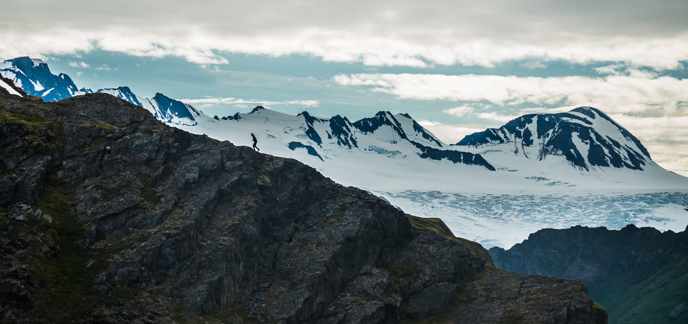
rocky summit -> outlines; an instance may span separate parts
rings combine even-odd
[[[0,93],[0,304],[1,323],[514,323],[606,323],[606,312],[592,303],[584,283],[542,276],[516,274],[495,268],[487,251],[478,244],[455,237],[440,220],[409,216],[377,197],[357,188],[340,186],[311,168],[294,160],[257,153],[251,149],[192,134],[165,125],[144,109],[107,94],[88,94],[50,103],[28,95],[19,96]]]

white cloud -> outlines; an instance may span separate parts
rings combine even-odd
[[[511,115],[503,115],[496,112],[490,112],[488,113],[482,113],[476,114],[477,118],[492,120],[501,122],[505,123],[514,119],[518,117],[519,116]]]
[[[527,62],[519,65],[528,69],[542,69],[547,68],[547,65],[546,65],[542,63],[538,60],[539,61],[531,62]]]
[[[610,76],[595,78],[578,76],[556,77],[524,77],[489,75],[448,75],[426,74],[367,74],[337,75],[334,79],[338,84],[348,86],[369,86],[372,91],[392,94],[402,99],[427,100],[444,100],[474,102],[486,101],[498,105],[515,105],[527,103],[539,105],[561,105],[573,108],[577,106],[593,106],[609,112],[622,112],[652,115],[664,115],[677,116],[688,115],[688,80],[681,80],[670,77],[654,77],[648,74],[632,73],[628,76]]]
[[[594,68],[598,73],[603,74],[617,75],[622,75],[622,73],[623,72],[619,71],[625,67],[623,64],[614,64],[610,65],[596,68]]]
[[[487,2],[442,0],[414,1],[353,1],[280,0],[247,2],[230,1],[221,3],[202,0],[192,2],[170,0],[99,2],[72,1],[67,4],[48,0],[6,0],[0,15],[0,37],[3,41],[0,57],[8,58],[24,55],[34,56],[86,52],[97,48],[140,56],[160,57],[174,55],[199,64],[220,64],[229,63],[220,54],[225,52],[270,55],[304,54],[335,62],[360,62],[372,66],[399,65],[420,66],[460,64],[490,66],[509,60],[539,59],[531,67],[543,67],[548,60],[563,60],[581,63],[596,61],[626,62],[638,66],[647,66],[659,69],[677,68],[688,59],[688,23],[683,14],[688,11],[688,2],[668,0],[647,1],[629,0],[620,7],[609,3],[554,0],[499,0]]]
[[[453,116],[460,117],[470,114],[474,111],[474,108],[469,106],[460,106],[462,107],[458,107],[446,109],[445,108],[442,112]]]
[[[489,126],[485,125],[467,125],[449,124],[445,124],[438,122],[426,120],[419,120],[418,123],[436,136],[442,141],[449,144],[453,144],[457,143],[467,135],[483,131]]]
[[[183,102],[189,104],[214,105],[234,105],[238,107],[249,107],[246,105],[298,105],[308,107],[316,107],[321,103],[316,100],[301,100],[279,101],[273,101],[250,99],[232,98],[234,97],[219,98],[211,97],[213,98],[193,99],[179,99]]]
[[[101,71],[105,71],[118,70],[118,68],[114,68],[114,69],[109,67],[109,66],[105,64],[100,66],[95,67],[95,69]]]
[[[90,67],[89,64],[88,64],[82,61],[80,62],[69,61],[71,62],[68,62],[68,65],[72,67],[79,68],[88,68]]]

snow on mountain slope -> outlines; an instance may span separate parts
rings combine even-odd
[[[182,125],[193,126],[197,124],[195,120],[201,113],[191,106],[158,93],[151,99],[135,95],[129,87],[125,87],[98,89],[97,93],[107,93],[136,105],[140,106],[146,109],[159,119],[164,122],[171,125]]]
[[[27,94],[41,97],[46,101],[56,101],[74,96],[80,94],[92,92],[87,89],[83,89],[79,90],[69,76],[64,74],[55,75],[51,73],[47,64],[38,59],[32,59],[28,57],[21,57],[0,62],[0,74],[9,79],[17,86],[22,88]]]
[[[198,125],[191,127],[179,127],[195,133],[205,134],[218,139],[226,139],[240,145],[251,145],[250,133],[255,133],[259,140],[258,146],[265,152],[276,155],[291,157],[301,160],[322,171],[327,175],[342,183],[361,187],[363,179],[377,177],[385,173],[384,178],[406,181],[421,169],[441,169],[445,172],[455,172],[459,169],[476,170],[467,172],[488,173],[495,169],[478,155],[454,150],[447,151],[440,148],[446,146],[407,115],[393,115],[388,112],[378,112],[375,117],[363,119],[352,123],[347,119],[340,116],[329,118],[312,117],[307,111],[295,116],[258,107],[251,112],[215,119],[202,115],[197,119]],[[328,173],[342,173],[339,178]]]
[[[641,143],[625,130],[594,108],[577,109],[569,113],[574,121],[546,121],[548,115],[525,115],[530,122],[515,126],[512,121],[503,128],[518,129],[519,135],[505,131],[498,137],[468,135],[467,139],[486,138],[481,144],[447,146],[419,125],[409,115],[380,112],[371,118],[365,118],[352,123],[345,117],[337,116],[330,118],[315,117],[306,112],[294,116],[258,107],[250,113],[212,119],[202,114],[196,119],[198,125],[183,128],[193,132],[232,142],[239,145],[251,145],[250,133],[255,133],[263,152],[302,160],[342,183],[365,188],[391,188],[439,190],[459,192],[528,191],[548,192],[573,188],[627,190],[664,190],[688,188],[688,179],[667,171],[654,163]],[[597,117],[589,121],[583,120],[581,109]],[[541,136],[523,136],[527,129]],[[391,178],[380,177],[378,172],[395,175]],[[586,152],[587,159],[582,159],[581,151]],[[572,162],[569,157],[579,158]],[[584,131],[589,137],[582,136]]]
[[[479,152],[491,153],[504,152],[519,157],[536,161],[546,160],[550,156],[563,156],[572,166],[589,171],[603,167],[625,168],[637,170],[642,170],[647,166],[653,165],[650,155],[640,141],[602,112],[592,107],[580,107],[566,113],[552,114],[538,114],[524,115],[509,122],[498,129],[491,129],[469,135],[456,144],[456,148]]]

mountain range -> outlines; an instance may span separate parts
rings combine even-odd
[[[364,189],[384,198],[403,211],[417,215],[442,218],[454,233],[477,241],[489,247],[497,245],[506,248],[527,238],[528,234],[547,227],[564,228],[576,225],[597,226],[619,229],[629,224],[679,231],[685,227],[688,217],[684,209],[688,200],[688,179],[665,170],[652,161],[650,154],[638,139],[600,110],[592,107],[581,107],[565,113],[523,115],[500,127],[469,135],[456,144],[445,144],[407,114],[380,111],[372,117],[354,121],[339,115],[329,118],[317,117],[306,111],[294,116],[258,106],[250,112],[210,117],[191,106],[158,93],[150,99],[136,95],[127,86],[94,91],[110,94],[146,109],[166,124],[195,133],[241,145],[251,146],[251,133],[256,134],[261,152],[297,159],[313,167],[339,183]],[[0,73],[23,86],[54,79],[69,79],[62,75],[52,75],[46,65],[27,58],[4,61]],[[42,96],[45,101],[56,100],[50,93],[71,93],[78,95],[92,91],[69,92],[76,85],[66,84],[35,93],[29,86],[27,93]]]

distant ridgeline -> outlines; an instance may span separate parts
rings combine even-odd
[[[546,275],[582,281],[589,285],[589,294],[609,311],[609,323],[688,323],[688,235],[686,231],[676,233],[669,231],[662,233],[652,228],[637,228],[632,224],[620,230],[608,230],[603,227],[599,228],[575,227],[561,230],[545,229],[530,235],[528,239],[508,250],[497,247],[491,248],[489,251],[496,266],[502,269],[521,273]]]
[[[90,89],[83,88],[79,89],[68,75],[61,73],[57,75],[52,74],[47,64],[40,60],[27,57],[20,57],[0,63],[0,75],[9,79],[17,86],[22,88],[27,94],[42,97],[44,101],[55,101],[94,92]],[[146,98],[135,95],[129,87],[125,87],[98,89],[95,93],[107,93],[142,107],[149,111],[159,119],[169,124],[178,125],[196,125],[195,119],[201,114],[191,106],[158,93],[152,98]]]
[[[556,156],[582,172],[589,172],[599,168],[642,170],[654,165],[649,154],[640,141],[601,111],[590,107],[581,107],[566,113],[552,114],[534,114],[521,116],[496,129],[490,129],[469,135],[455,145],[446,145],[407,114],[392,114],[387,111],[380,111],[375,116],[352,122],[345,117],[338,115],[328,119],[315,117],[306,112],[299,114],[298,126],[290,129],[301,129],[308,143],[291,139],[284,141],[281,147],[293,151],[306,149],[304,153],[318,158],[321,163],[332,159],[324,153],[334,147],[355,151],[373,151],[397,157],[417,156],[427,161],[447,161],[457,164],[476,166],[492,171],[497,170],[500,163],[502,169],[508,169],[509,161],[505,156],[528,159],[534,161],[543,161],[549,156]],[[79,89],[66,74],[53,75],[44,61],[22,57],[0,63],[0,74],[11,80],[28,94],[41,97],[46,101],[54,101],[94,91],[84,88]],[[202,134],[216,126],[208,126],[214,123],[234,122],[251,123],[244,118],[248,115],[238,113],[228,116],[211,118],[191,106],[158,93],[152,98],[144,98],[136,95],[127,87],[101,89],[94,92],[110,94],[147,109],[163,122],[176,126],[201,126],[195,130],[184,128],[190,131]],[[279,118],[266,118],[259,123],[280,122]],[[259,106],[248,114],[259,114],[264,108]],[[388,144],[399,145],[392,149]],[[276,155],[280,152],[267,151]],[[284,126],[275,124],[275,128]],[[214,136],[218,139],[230,139]]]

